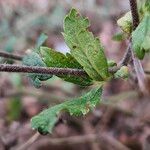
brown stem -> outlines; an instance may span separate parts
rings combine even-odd
[[[132,17],[133,26],[133,30],[135,30],[139,24],[140,20],[139,22],[139,17],[137,4],[137,0],[129,0],[130,6]],[[130,41],[131,43],[129,44],[129,48],[127,52],[128,53],[126,53],[123,61],[125,62],[127,60],[131,60],[132,54],[131,50],[132,52],[131,47],[132,39],[130,37]]]
[[[61,75],[67,75],[82,76],[88,76],[86,72],[82,69],[77,69],[65,68],[61,68],[45,67],[41,67],[29,66],[17,65],[1,64],[0,65],[0,72],[14,72],[29,73],[33,73],[46,74]],[[114,73],[120,69],[119,67],[112,67],[114,68],[109,68],[109,72],[112,73]],[[150,74],[150,71],[145,70],[147,71],[145,71],[146,74]]]
[[[131,42],[130,42],[123,57],[119,63],[119,66],[126,66],[130,63],[131,59]]]
[[[130,4],[131,13],[132,15],[133,25],[133,29],[134,31],[139,24],[139,16],[138,12],[137,1],[135,0],[129,0]]]
[[[58,76],[65,75],[81,76],[87,77],[85,76],[88,76],[86,72],[84,70],[80,69],[63,68],[57,68],[45,67],[29,66],[17,65],[1,64],[0,65],[0,72],[14,72],[29,73],[34,73],[45,74],[60,75]]]
[[[0,72],[14,72],[27,73],[31,73],[48,74],[61,76],[64,75],[70,75],[77,76],[81,77],[80,76],[84,77],[88,76],[86,72],[82,69],[78,69],[66,68],[61,68],[45,67],[30,66],[18,65],[2,64],[0,64]],[[113,68],[109,68],[109,72],[112,73],[114,73],[120,69],[119,67],[115,67]]]
[[[11,54],[6,52],[0,51],[0,57],[9,58],[9,59],[13,59],[21,61],[23,57],[18,55]]]

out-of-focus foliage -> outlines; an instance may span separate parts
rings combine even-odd
[[[18,97],[11,99],[7,105],[8,112],[7,116],[7,120],[9,121],[18,120],[21,114],[22,104],[20,98],[16,98]]]
[[[23,58],[23,65],[30,66],[46,67],[46,65],[42,60],[40,56],[35,52],[32,52],[30,53]],[[41,86],[41,81],[43,81],[47,80],[53,76],[51,75],[49,75],[41,74],[32,73],[28,75],[31,79],[33,83],[34,86],[38,88]]]
[[[66,11],[64,7],[63,6],[59,4],[54,7],[50,13],[48,9],[43,11],[34,11],[35,9],[33,5],[30,5],[30,7],[28,7],[28,12],[24,7],[24,6],[20,4],[20,5],[16,7],[17,8],[13,10],[11,5],[7,5],[7,3],[5,3],[1,2],[0,7],[1,11],[0,20],[0,42],[1,40],[0,48],[5,50],[9,52],[13,52],[13,50],[21,50],[27,48],[30,44],[30,46],[34,45],[34,44],[36,40],[35,38],[40,35],[41,31],[44,32],[49,33],[55,31],[61,31],[63,19],[65,15]],[[4,8],[7,7],[7,9]]]
[[[126,38],[125,34],[123,33],[119,33],[115,34],[112,38],[112,40],[120,42],[121,41],[125,40]]]
[[[42,33],[37,40],[36,46],[35,49],[38,50],[39,50],[40,46],[42,46],[47,39],[48,37],[46,34]]]
[[[129,70],[127,66],[122,66],[114,75],[115,78],[121,78],[125,79],[129,77]]]
[[[137,57],[140,59],[143,59],[145,55],[145,53],[149,52],[150,50],[150,0],[146,0],[144,4],[142,5],[141,10],[143,17],[143,18],[140,23],[138,27],[136,29],[132,34],[133,44],[133,48]]]
[[[137,57],[140,59],[143,59],[145,55],[145,53],[150,51],[150,13],[148,14],[146,14],[141,22],[137,28],[132,34],[133,44],[133,48]]]

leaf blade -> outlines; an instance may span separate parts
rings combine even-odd
[[[89,92],[87,93],[83,96],[82,97],[70,100],[69,100],[65,102],[50,108],[46,110],[45,110],[36,116],[31,119],[31,122],[32,128],[37,130],[42,134],[44,134],[51,133],[57,120],[57,116],[59,115],[61,111],[65,111],[70,113],[70,115],[76,115],[74,116],[84,115],[86,114],[97,105],[100,101],[100,97],[102,94],[102,88],[100,87],[96,87],[98,88],[93,89]]]
[[[97,81],[102,81],[107,80],[108,76],[109,77],[107,60],[106,59],[103,49],[98,39],[99,38],[95,38],[92,33],[88,31],[89,24],[89,20],[86,18],[84,18],[78,14],[78,12],[74,9],[72,9],[69,14],[70,15],[67,15],[64,21],[64,32],[63,34],[65,41],[71,50],[71,54],[83,67],[83,68],[91,78]]]

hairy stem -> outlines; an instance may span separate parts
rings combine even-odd
[[[2,64],[0,64],[0,72],[11,72],[30,73],[47,74],[58,75],[58,76],[62,75],[66,75],[81,76],[85,77],[88,76],[86,72],[82,69],[77,69],[65,68],[61,68],[45,67],[30,66],[18,65]],[[114,68],[109,68],[109,72],[112,73],[118,72],[117,71],[121,68],[117,67],[112,67]],[[146,70],[145,72],[146,74],[150,74],[150,71]]]
[[[86,72],[84,70],[80,69],[63,68],[59,68],[43,67],[31,66],[17,65],[1,64],[0,65],[0,72],[14,72],[29,73],[34,73],[45,74],[60,75],[58,76],[62,75],[66,75],[81,76],[88,76]]]
[[[28,73],[33,73],[46,74],[59,75],[57,76],[66,75],[81,76],[85,77],[88,76],[86,72],[82,69],[78,69],[66,68],[61,68],[45,67],[30,66],[18,65],[14,65],[4,64],[0,64],[0,72],[13,72]],[[113,67],[115,68],[110,68],[109,71],[110,73],[114,73],[120,69],[117,67]]]
[[[134,31],[139,24],[139,17],[137,4],[137,0],[129,0],[130,4],[131,13],[132,13],[133,27],[133,29]]]

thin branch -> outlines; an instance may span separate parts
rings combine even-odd
[[[128,148],[121,143],[119,141],[112,137],[107,134],[103,134],[105,133],[101,134],[91,134],[75,136],[68,137],[62,138],[43,138],[37,141],[31,145],[29,146],[33,148],[33,149],[37,149],[37,147],[44,145],[48,145],[46,144],[53,145],[59,145],[57,146],[64,145],[71,145],[80,144],[88,142],[96,142],[100,144],[100,146],[105,144],[107,148],[111,149],[120,150],[129,150],[129,148]],[[27,147],[26,148],[27,150]]]
[[[80,69],[63,68],[57,68],[45,67],[29,66],[17,65],[1,64],[0,65],[0,72],[14,72],[29,73],[33,73],[46,74],[59,75],[57,76],[66,75],[81,76],[85,77],[88,76],[86,72],[84,70]]]
[[[24,143],[23,144],[22,143],[20,147],[16,148],[16,150],[25,150],[31,145],[39,138],[40,134],[38,132],[36,133]]]
[[[126,66],[130,63],[131,59],[131,42],[130,42],[123,57],[119,63],[119,66]]]
[[[133,25],[133,29],[134,31],[139,24],[139,17],[137,4],[137,0],[129,0],[130,4],[131,13],[132,15]]]
[[[133,61],[134,68],[136,73],[136,75],[138,82],[139,87],[142,93],[143,91],[144,94],[148,94],[148,92],[145,82],[146,84],[146,79],[145,72],[144,71],[141,63],[140,60],[137,59],[134,54],[132,50],[131,52]]]
[[[16,72],[25,73],[30,73],[47,74],[56,75],[60,76],[63,75],[67,75],[80,76],[84,77],[88,76],[86,72],[82,69],[77,69],[65,68],[61,68],[45,67],[30,66],[16,65],[4,64],[0,64],[0,72],[14,72],[18,73]],[[112,67],[114,68],[109,68],[109,72],[112,73],[118,72],[117,71],[121,68],[117,67]],[[150,71],[146,70],[145,72],[146,74],[150,74]]]
[[[21,61],[23,57],[18,55],[12,54],[6,52],[0,51],[0,57],[8,58],[9,59],[13,59]]]

